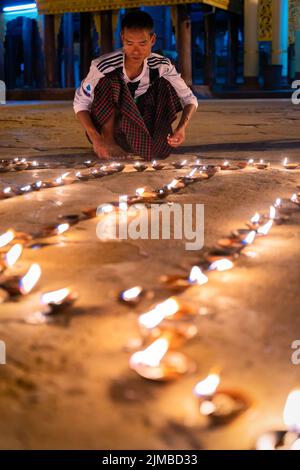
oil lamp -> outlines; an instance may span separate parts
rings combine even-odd
[[[140,162],[136,162],[133,166],[133,167],[136,171],[140,172],[144,171],[148,168],[147,165],[144,164]]]
[[[178,291],[185,289],[193,284],[198,285],[202,285],[208,282],[208,278],[207,277],[198,266],[193,266],[188,277],[180,275],[161,276],[161,279],[167,286],[173,290]]]
[[[288,158],[285,158],[282,163],[283,167],[288,170],[293,170],[298,168],[299,164],[297,163],[288,163]]]
[[[176,379],[182,375],[192,370],[192,362],[182,353],[175,351],[169,349],[169,341],[168,337],[161,336],[143,350],[135,352],[131,357],[129,363],[131,368],[138,374],[146,379],[160,381],[166,381]]]
[[[119,295],[119,300],[124,303],[130,306],[132,305],[136,305],[141,299],[144,292],[143,288],[140,286],[136,286],[134,287],[121,292]]]
[[[211,374],[200,382],[198,382],[194,388],[194,393],[197,397],[199,401],[199,410],[202,415],[207,417],[215,424],[225,424],[233,419],[248,408],[249,402],[240,392],[233,390],[218,389],[220,378],[217,374]]]
[[[160,163],[162,162],[156,162],[158,161],[154,160],[152,162],[152,168],[155,170],[160,170],[164,168],[164,164]]]
[[[38,281],[40,277],[41,273],[41,267],[37,264],[32,264],[27,273],[23,277],[15,276],[4,276],[0,277],[0,287],[8,292],[10,296],[25,295],[31,291]]]
[[[177,169],[181,169],[186,165],[187,161],[188,160],[184,160],[182,161],[176,161],[172,162],[173,167]]]
[[[263,159],[261,159],[259,163],[255,163],[254,166],[258,169],[267,169],[269,167],[269,163],[265,163]]]
[[[286,402],[283,415],[284,422],[287,428],[283,430],[274,430],[266,432],[259,436],[256,443],[256,450],[300,450],[300,390],[294,390],[289,395]]]

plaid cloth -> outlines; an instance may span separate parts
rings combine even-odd
[[[121,72],[115,70],[99,80],[94,92],[94,98],[91,110],[91,117],[96,128],[101,132],[101,128],[114,111],[116,111],[115,140],[124,150],[142,156],[146,161],[155,158],[165,158],[171,153],[172,147],[167,144],[167,135],[172,132],[171,124],[176,119],[176,115],[182,108],[180,101],[174,89],[166,79],[157,77],[151,84],[147,92],[137,99],[137,104],[134,100],[127,85],[123,80]]]

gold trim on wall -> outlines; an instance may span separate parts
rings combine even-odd
[[[160,6],[193,3],[205,3],[225,10],[229,10],[238,13],[243,13],[243,0],[171,0],[145,0],[141,1],[135,0],[58,0],[36,0],[39,13],[42,14],[53,14],[69,12],[94,12],[103,10],[107,10],[142,6]]]

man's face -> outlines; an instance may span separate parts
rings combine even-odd
[[[156,36],[153,32],[153,35],[150,31],[143,29],[130,29],[124,28],[124,30],[121,34],[123,44],[123,48],[125,55],[131,62],[135,63],[140,64],[150,55],[152,47],[155,44]]]

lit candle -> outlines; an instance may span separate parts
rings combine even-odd
[[[133,201],[137,200],[137,201],[141,200],[146,201],[151,201],[156,199],[157,195],[157,193],[153,191],[145,191],[145,188],[137,188],[135,192],[137,197],[132,199],[134,200]]]
[[[141,299],[144,291],[142,287],[140,286],[136,286],[134,287],[121,292],[119,296],[119,300],[124,303],[130,305],[134,305],[138,303]]]
[[[194,388],[194,393],[197,397],[199,401],[199,410],[202,415],[208,417],[216,424],[223,424],[231,420],[247,409],[249,405],[249,402],[240,392],[231,390],[217,390],[220,382],[220,377],[216,374],[210,374],[207,378],[200,382],[198,382]]]
[[[77,179],[84,181],[88,180],[89,178],[89,174],[87,173],[83,173],[79,171],[75,173],[75,175]]]
[[[0,287],[8,292],[10,296],[22,295],[26,295],[31,291],[38,281],[41,275],[41,267],[37,264],[32,264],[27,273],[21,278],[18,276],[3,276],[0,280]]]
[[[275,430],[264,433],[257,439],[256,446],[257,450],[300,450],[300,390],[295,390],[288,395],[283,414],[283,418],[286,428],[285,430]]]
[[[161,162],[157,162],[155,159],[153,162],[152,160],[152,168],[155,170],[160,170],[164,168],[164,166]]]
[[[136,162],[133,166],[133,168],[137,171],[141,172],[146,170],[147,169],[147,165],[143,164],[140,162]]]
[[[299,165],[298,163],[288,163],[288,158],[285,158],[282,163],[282,164],[285,169],[292,170],[297,169]]]
[[[264,169],[268,168],[269,164],[270,163],[265,163],[263,159],[261,159],[260,162],[255,164],[254,166],[258,169]]]
[[[46,314],[55,314],[60,312],[70,307],[75,301],[78,297],[77,293],[73,292],[68,288],[64,288],[57,290],[46,293],[42,295],[41,300],[42,304],[47,306]]]
[[[231,260],[223,258],[225,259],[221,259],[214,261],[216,262],[211,263],[208,269],[212,271],[213,270],[219,271],[220,272],[228,270],[233,268],[234,265],[233,264]]]
[[[0,236],[0,248],[2,248],[4,247],[12,241],[15,237],[15,232],[11,230],[9,230],[1,235]]]
[[[208,278],[207,277],[198,266],[193,266],[188,277],[187,276],[179,275],[162,276],[161,280],[170,288],[173,290],[180,290],[185,289],[194,284],[197,285],[202,285],[208,282]]]
[[[188,160],[184,160],[182,161],[178,161],[172,162],[172,165],[177,169],[181,169],[186,165],[187,161]]]
[[[162,381],[175,379],[191,370],[191,363],[185,355],[179,352],[169,350],[169,341],[167,337],[162,337],[157,339],[145,349],[137,352],[132,355],[129,362],[131,368],[141,376],[148,379]]]

